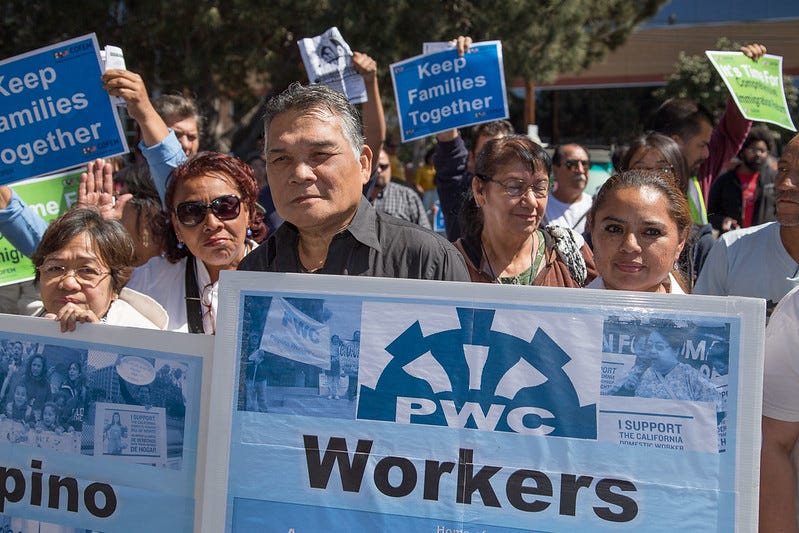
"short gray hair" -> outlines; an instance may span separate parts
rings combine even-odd
[[[288,111],[306,112],[319,110],[328,111],[339,118],[343,134],[350,144],[356,159],[360,157],[364,144],[364,137],[360,114],[354,106],[350,104],[344,95],[325,86],[316,84],[304,86],[295,81],[284,91],[267,102],[264,116],[265,140],[265,150],[267,150],[266,141],[271,123],[278,115]]]
[[[201,129],[203,117],[201,115],[194,100],[185,96],[173,94],[164,94],[152,101],[154,108],[161,118],[166,122],[177,122],[189,118],[194,118],[197,123],[198,132]]]

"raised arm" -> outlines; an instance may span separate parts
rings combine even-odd
[[[377,66],[376,61],[366,54],[359,52],[353,52],[353,67],[364,79],[368,100],[362,106],[362,119],[366,144],[370,147],[374,156],[372,162],[372,171],[376,167],[378,158],[386,133],[384,111],[378,85]]]
[[[721,169],[734,157],[738,154],[749,132],[752,123],[743,116],[731,96],[727,101],[724,113],[718,124],[713,130],[709,147],[710,157],[702,164],[697,173],[704,197],[708,199],[712,185],[719,176]],[[756,43],[740,47],[740,51],[755,62],[759,60],[767,51],[766,46]]]
[[[165,206],[165,196],[172,171],[188,159],[177,138],[153,107],[142,79],[138,74],[125,70],[107,70],[102,78],[105,88],[112,96],[120,96],[127,102],[128,112],[141,128],[142,134],[142,141],[139,146],[148,163],[153,180],[162,202]]]
[[[29,257],[36,249],[48,225],[37,212],[30,208],[12,189],[5,185],[0,187],[0,234],[24,255]]]
[[[152,104],[141,76],[133,72],[125,70],[107,70],[101,78],[109,95],[122,97],[126,101],[128,113],[137,123],[141,129],[143,142],[148,148],[163,141],[169,133],[169,129],[163,120],[158,114]]]

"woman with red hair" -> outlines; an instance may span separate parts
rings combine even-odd
[[[257,190],[256,181],[251,167],[238,158],[219,153],[205,152],[190,159],[174,171],[165,198],[171,225],[166,234],[165,255],[151,259],[148,263],[134,271],[128,286],[152,297],[166,309],[169,316],[168,330],[211,334],[215,332],[218,278],[221,270],[235,270],[240,260],[257,245],[251,238],[253,232],[263,231],[259,216],[255,218]]]

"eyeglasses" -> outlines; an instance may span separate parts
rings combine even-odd
[[[68,268],[65,266],[57,264],[45,264],[37,268],[42,282],[49,283],[62,280],[66,276],[72,276],[83,286],[90,288],[94,288],[107,276],[111,274],[111,272],[99,270],[95,268],[86,266],[75,268]]]
[[[567,159],[564,163],[569,170],[574,171],[578,169],[581,163],[584,169],[589,169],[590,165],[590,160]]]
[[[390,167],[390,164],[378,164],[378,167],[380,171],[384,171]]]
[[[212,200],[208,205],[201,202],[183,202],[177,205],[174,211],[177,218],[182,225],[189,227],[196,226],[205,220],[207,212],[209,208],[216,218],[223,221],[235,219],[239,216],[241,201],[236,195],[225,195]]]
[[[546,197],[549,189],[549,181],[543,180],[530,184],[521,179],[509,179],[504,181],[500,181],[483,175],[477,175],[480,179],[498,184],[503,188],[507,195],[513,198],[518,198],[524,196],[531,189],[535,197],[539,199]]]

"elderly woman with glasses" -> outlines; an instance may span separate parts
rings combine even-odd
[[[582,287],[596,276],[592,253],[579,235],[569,229],[556,226],[538,227],[546,210],[549,189],[550,157],[541,147],[525,136],[513,135],[487,141],[479,155],[471,190],[461,214],[462,237],[455,244],[464,256],[472,281],[527,285],[570,287]]]
[[[38,247],[31,257],[36,270],[36,280],[39,284],[44,309],[37,314],[60,321],[62,331],[74,331],[77,322],[103,322],[115,325],[161,329],[166,326],[167,318],[163,308],[150,298],[125,287],[135,263],[135,248],[132,240],[122,224],[117,221],[104,219],[96,210],[75,208],[68,211],[52,223],[45,232]]]
[[[174,171],[165,198],[172,225],[167,231],[166,255],[153,258],[145,265],[136,269],[130,282],[130,287],[151,296],[165,308],[169,316],[169,331],[214,334],[219,274],[223,270],[235,270],[242,258],[257,245],[248,236],[261,229],[253,217],[256,211],[257,186],[252,168],[238,158],[214,152],[204,152],[189,160]]]

